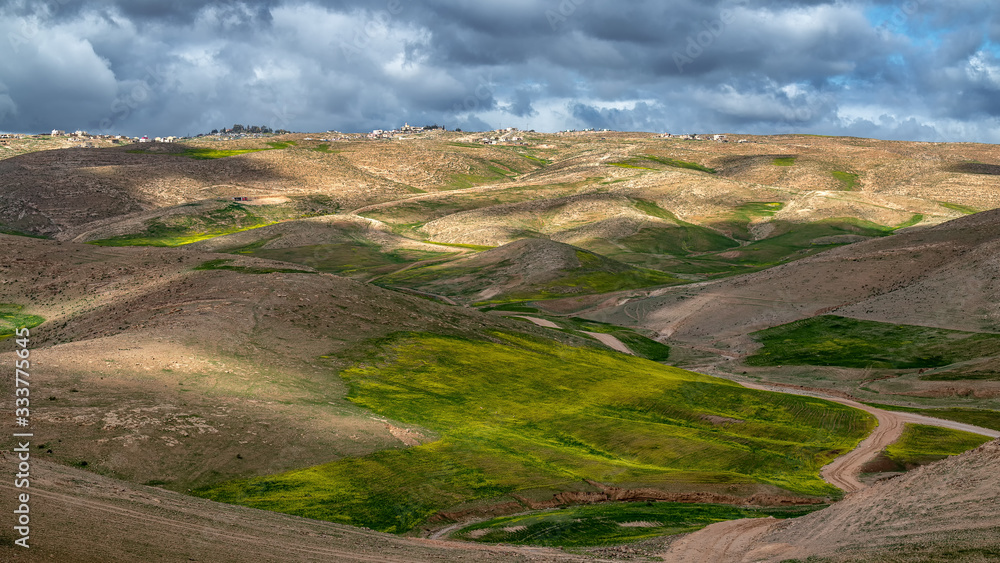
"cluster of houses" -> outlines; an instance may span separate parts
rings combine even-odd
[[[101,134],[92,134],[85,131],[79,130],[69,133],[65,131],[55,129],[51,131],[50,136],[54,138],[64,138],[69,141],[81,143],[78,147],[90,148],[94,147],[93,141],[110,141],[115,144],[147,142],[173,142],[179,139],[176,137],[157,137],[152,140],[146,136],[140,137],[130,137],[121,135]]]
[[[416,127],[410,126],[406,122],[400,129],[388,130],[376,129],[364,136],[369,139],[392,139],[396,138],[400,135],[416,133],[436,128],[437,127]]]
[[[669,133],[663,133],[659,138],[668,138],[684,140],[705,141],[713,141],[723,143],[727,143],[731,142],[726,135],[719,134],[705,135],[692,134],[680,135],[676,135]],[[748,143],[749,141],[745,139],[738,139],[736,143]]]
[[[162,143],[171,143],[175,142],[180,139],[174,136],[162,137],[157,137],[150,139],[147,135],[142,137],[133,139],[134,142],[143,143],[153,142]]]
[[[574,129],[561,130],[555,133],[558,135],[579,135],[585,133],[608,132],[612,132],[611,129],[604,128],[599,130],[595,128],[588,128],[580,130]]]
[[[494,130],[479,140],[485,145],[524,145],[523,136],[517,128],[512,127]]]

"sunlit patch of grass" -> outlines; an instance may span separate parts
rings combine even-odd
[[[795,157],[779,157],[772,160],[772,164],[775,166],[788,167],[794,166],[796,162],[797,158]]]
[[[968,215],[976,213],[980,211],[975,208],[959,204],[944,202],[938,202],[938,204],[944,208],[959,212]]]
[[[924,215],[920,214],[914,214],[910,219],[894,227],[894,229],[901,229],[910,227],[914,226],[918,224],[924,220]]]
[[[859,179],[858,174],[841,171],[832,171],[831,175],[836,179],[842,183],[844,191],[854,191],[858,183]]]
[[[181,156],[190,158],[196,160],[211,160],[252,153],[269,150],[284,149],[297,144],[293,141],[286,142],[268,142],[269,148],[231,149],[220,149],[200,147],[194,147],[184,146],[182,151],[176,152],[169,152],[151,151],[143,149],[126,150],[127,153],[153,155]]]
[[[17,330],[25,328],[31,329],[43,323],[46,320],[41,316],[26,314],[23,313],[24,306],[18,304],[6,303],[0,303],[0,341],[15,335]]]

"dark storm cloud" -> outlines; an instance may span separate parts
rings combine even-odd
[[[9,0],[0,10],[0,130],[103,129],[135,134],[188,134],[239,123],[259,123],[296,130],[362,130],[416,123],[478,129],[513,124],[544,130],[593,127],[615,129],[767,133],[795,131],[928,140],[942,139],[1000,141],[1000,21],[986,0],[845,0],[694,0],[613,2],[609,0],[509,0],[502,3],[449,0],[220,0],[212,2],[189,0]]]

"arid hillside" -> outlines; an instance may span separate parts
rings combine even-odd
[[[44,320],[31,344],[36,386],[48,397],[34,419],[38,435],[53,437],[38,454],[44,458],[131,480],[179,490],[229,477],[261,475],[384,449],[403,447],[433,439],[426,431],[372,415],[344,400],[347,388],[336,371],[371,352],[365,342],[405,330],[472,336],[494,330],[540,331],[527,324],[441,304],[284,263],[188,250],[155,248],[111,248],[0,235],[7,250],[0,258],[0,303],[17,303]],[[13,357],[13,341],[0,341],[5,357]],[[13,396],[10,379],[2,385]]]

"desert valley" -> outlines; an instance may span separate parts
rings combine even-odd
[[[893,142],[850,137],[730,135],[724,142],[646,133],[600,132],[485,134],[434,129],[385,140],[310,134],[81,146],[50,136],[29,136],[0,145],[0,364],[12,366],[30,350],[31,518],[40,529],[30,551],[18,548],[11,527],[0,528],[0,559],[11,561],[230,561],[991,561],[1000,554],[1000,197],[1000,149],[989,144]],[[16,511],[16,487],[0,482],[2,513]],[[5,376],[0,392],[13,413],[16,381]],[[7,440],[4,464],[16,464],[18,442]]]

